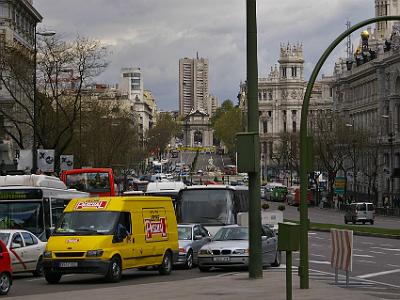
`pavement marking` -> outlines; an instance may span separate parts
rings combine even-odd
[[[325,238],[315,236],[314,238],[313,236],[313,238],[321,240],[325,240]]]
[[[381,282],[368,279],[362,279],[358,277],[350,277],[350,279],[357,280],[362,280],[363,282],[367,282],[376,284],[400,289],[400,285],[397,285]],[[330,275],[334,277],[335,275],[334,273],[326,272],[318,270],[313,269],[309,269],[309,271],[311,271],[323,274]],[[345,275],[341,274],[339,274],[339,277],[345,278]]]
[[[388,266],[400,268],[400,265],[388,264],[386,265]]]
[[[308,235],[317,235],[317,233],[313,232],[309,232]]]
[[[316,247],[322,247],[322,245],[318,244],[311,244],[311,246]]]
[[[362,244],[369,245],[373,245],[376,243],[368,242],[362,242]]]
[[[357,262],[361,263],[376,264],[376,262],[367,260],[357,260]]]
[[[364,252],[367,250],[359,249],[354,248],[353,251],[357,251]],[[372,247],[370,248],[375,248],[373,247]]]
[[[361,257],[370,258],[374,258],[374,256],[368,255],[357,254],[353,254],[354,257]]]
[[[391,244],[381,244],[381,246],[388,247],[395,247]]]
[[[331,262],[329,261],[323,261],[309,260],[309,264],[310,263],[318,264],[331,265]]]
[[[312,253],[309,255],[317,257],[321,257],[325,258],[327,256],[318,254],[312,254]]]
[[[357,276],[358,278],[365,279],[373,277],[381,276],[395,273],[399,273],[400,271],[400,269],[396,269],[394,270],[384,271],[380,272],[367,274],[363,275]]]
[[[386,253],[378,251],[368,251],[375,254],[386,254]]]
[[[400,252],[400,249],[396,248],[390,248],[376,247],[372,247],[370,248],[377,249],[391,251]]]

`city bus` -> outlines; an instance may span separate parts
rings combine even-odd
[[[81,169],[64,170],[61,175],[61,180],[65,183],[68,188],[73,188],[79,191],[90,193],[91,196],[107,197],[108,196],[116,196],[116,191],[114,181],[114,177],[113,172],[111,168],[85,168]]]
[[[51,228],[54,228],[64,209],[71,199],[75,198],[88,197],[89,193],[81,192],[76,190],[68,189],[64,183],[58,178],[50,176],[40,175],[8,175],[6,176],[0,176],[0,229],[21,229],[30,231],[38,237],[41,241],[46,241],[50,234]]]
[[[249,192],[247,186],[210,185],[204,186],[200,184],[195,186],[188,186],[180,190],[176,203],[176,210],[178,223],[198,223],[204,225],[213,235],[221,227],[225,225],[237,224],[237,214],[240,212],[248,212],[249,204]]]

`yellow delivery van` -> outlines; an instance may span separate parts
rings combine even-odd
[[[166,275],[171,272],[173,262],[178,258],[178,247],[177,224],[171,198],[165,197],[137,196],[121,197],[81,198],[71,200],[65,210],[47,244],[43,257],[43,266],[45,278],[48,283],[58,283],[63,274],[84,273],[103,274],[109,282],[119,282],[123,270],[132,268],[157,267],[160,274]]]

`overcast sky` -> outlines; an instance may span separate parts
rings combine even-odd
[[[136,66],[141,68],[144,78],[144,86],[153,92],[160,110],[178,110],[178,93],[179,59],[185,57],[195,58],[197,51],[200,57],[209,58],[210,93],[217,96],[220,102],[228,98],[236,102],[240,81],[246,79],[246,39],[245,0],[47,0],[33,0],[34,5],[44,18],[38,28],[44,28],[62,33],[64,37],[72,39],[78,34],[101,40],[104,44],[109,46],[112,53],[109,58],[111,63],[107,70],[97,78],[97,82],[113,84],[118,83],[121,67]],[[348,19],[354,24],[374,16],[374,0],[257,0],[259,77],[266,77],[271,67],[278,62],[280,43],[303,43],[305,62],[305,79],[307,80],[317,60],[332,41],[346,29],[345,24]],[[324,67],[320,74],[331,74],[334,57],[345,56],[345,42],[332,54],[332,58]],[[358,33],[352,36],[355,41],[358,37]]]

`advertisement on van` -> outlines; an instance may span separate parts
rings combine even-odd
[[[152,208],[148,209],[146,208],[142,210],[143,215],[143,219],[145,227],[146,238],[146,242],[152,242],[163,241],[168,240],[167,227],[166,212],[164,208]]]

